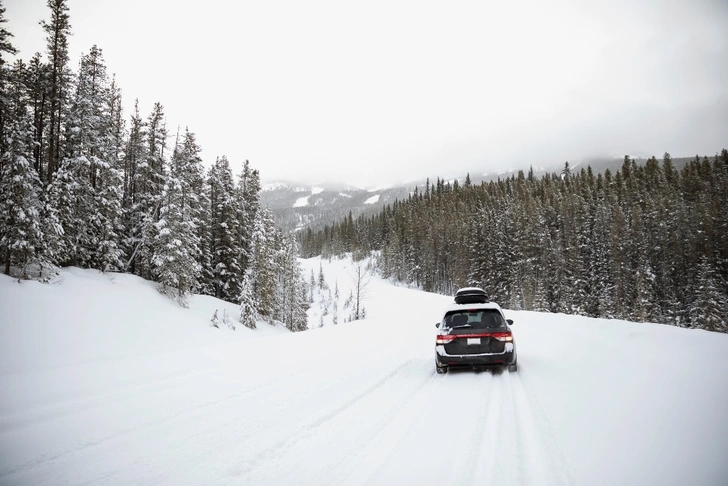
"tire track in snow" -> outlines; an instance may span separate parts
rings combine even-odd
[[[278,461],[284,452],[303,440],[315,437],[315,430],[337,416],[377,388],[381,387],[400,371],[409,367],[412,359],[403,361],[394,369],[386,367],[387,376],[382,378],[380,373],[373,373],[367,368],[355,371],[345,371],[332,377],[324,374],[323,380],[310,385],[309,380],[301,380],[306,386],[299,386],[295,392],[296,400],[261,400],[271,406],[265,408],[255,407],[241,417],[241,409],[232,400],[228,400],[220,410],[223,414],[213,427],[207,427],[176,442],[173,448],[168,450],[170,455],[185,454],[188,442],[197,444],[198,454],[191,458],[192,463],[205,463],[213,455],[218,463],[226,464],[219,480],[224,483],[234,478],[234,482],[246,481],[247,476]],[[301,405],[309,409],[314,401],[320,408],[321,396],[331,395],[339,397],[343,382],[355,383],[357,387],[347,392],[347,396],[357,395],[346,400],[338,399],[323,411],[314,411],[315,420],[304,419],[305,413],[301,414]],[[330,364],[324,364],[308,368],[303,372],[317,377],[319,368],[329,368]],[[215,450],[217,443],[235,444],[226,451]],[[276,417],[300,417],[296,422],[276,420]],[[240,456],[240,452],[257,450],[256,454]],[[285,387],[286,393],[293,394],[290,387]],[[363,386],[367,391],[359,393]],[[359,377],[360,370],[364,378]],[[275,393],[278,388],[270,390]]]
[[[395,368],[364,389],[342,400],[330,407],[324,412],[292,431],[285,437],[260,451],[256,456],[246,460],[248,467],[243,471],[237,471],[235,475],[240,476],[239,480],[246,482],[260,468],[269,464],[274,458],[284,456],[300,442],[305,440],[315,433],[316,429],[333,420],[348,409],[390,382],[398,375],[418,361],[411,358],[402,362]]]
[[[508,422],[512,428],[509,432],[510,437],[515,443],[512,450],[514,466],[511,472],[517,479],[517,484],[524,485],[535,484],[534,481],[548,484],[539,470],[542,458],[533,456],[538,453],[538,447],[534,445],[535,438],[539,433],[534,424],[526,420],[526,414],[530,415],[530,411],[527,406],[525,414],[523,404],[519,403],[520,397],[516,395],[514,384],[514,377],[509,375],[507,381],[508,396],[511,404]],[[501,481],[506,479],[509,475],[504,471],[499,471]]]
[[[517,373],[509,374],[506,378],[513,405],[513,413],[512,417],[515,421],[517,432],[520,479],[520,484],[528,485],[532,484],[561,486],[575,484],[569,467],[556,441],[550,424],[546,415],[536,399],[524,383],[523,368]]]
[[[499,464],[502,423],[504,404],[503,390],[504,386],[501,377],[489,371],[490,379],[487,383],[484,399],[488,404],[481,423],[478,427],[480,434],[471,454],[471,462],[474,466],[470,477],[462,484],[491,484],[491,479],[494,473],[501,465]]]
[[[460,422],[466,422],[459,425],[471,433],[457,441],[459,446],[464,443],[467,453],[457,455],[452,468],[453,474],[458,473],[462,475],[452,482],[456,484],[474,484],[475,479],[481,474],[484,467],[483,461],[488,460],[482,456],[481,450],[489,447],[490,438],[486,432],[489,427],[488,417],[497,414],[498,402],[491,397],[494,389],[493,375],[488,372],[476,372],[464,371],[462,378],[467,379],[466,386],[474,386],[474,392],[462,405],[470,409],[474,409],[475,413],[469,417],[459,417]],[[458,411],[455,407],[452,412],[454,417],[458,416]],[[475,376],[467,376],[466,373],[473,373]],[[451,477],[447,479],[455,479]]]
[[[384,417],[371,438],[363,445],[362,452],[356,455],[353,460],[344,461],[349,468],[349,472],[343,480],[337,484],[344,486],[351,486],[372,484],[371,480],[380,470],[384,468],[391,453],[399,447],[413,423],[419,419],[422,409],[429,404],[430,400],[437,390],[436,374],[431,364],[431,360],[429,357],[423,360],[426,378],[413,394],[409,395],[404,403],[390,409],[394,410]]]
[[[445,376],[435,374],[428,356],[425,372],[430,376],[437,376],[434,380],[426,382],[412,397],[401,414],[374,439],[369,443],[357,465],[342,482],[338,481],[332,484],[351,486],[375,484],[488,484],[483,482],[493,468],[499,464],[501,454],[499,450],[503,386],[491,373],[453,372]],[[436,451],[426,464],[422,463],[423,458],[416,453],[423,443],[428,443],[437,439],[432,445]]]

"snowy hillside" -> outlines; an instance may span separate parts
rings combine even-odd
[[[309,312],[311,331],[296,334],[260,322],[258,330],[209,327],[213,312],[237,317],[237,306],[196,295],[184,310],[137,277],[74,269],[64,270],[59,281],[49,285],[16,281],[0,275],[0,484],[271,484],[362,485],[366,484],[711,485],[726,484],[728,439],[728,335],[656,325],[524,312],[506,312],[514,321],[521,370],[517,373],[434,372],[434,325],[450,298],[395,286],[373,277],[367,287],[366,320],[345,323],[352,286],[350,261],[303,260],[307,280],[315,274],[314,306]]]

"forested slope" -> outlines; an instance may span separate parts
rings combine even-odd
[[[343,220],[316,232],[309,231],[299,235],[305,255],[382,250],[378,265],[384,275],[428,290],[448,294],[463,285],[481,285],[494,300],[511,309],[547,311],[676,324],[726,332],[728,304],[728,150],[713,157],[697,157],[678,171],[667,153],[661,162],[653,157],[640,167],[628,156],[619,171],[595,174],[587,167],[573,174],[567,164],[561,174],[552,174],[536,179],[532,172],[478,185],[437,182],[403,200],[383,208],[379,215]]]
[[[77,72],[71,70],[67,41],[72,32],[67,0],[48,1],[50,19],[43,23],[47,44],[46,56],[36,53],[28,63],[19,58],[10,66],[2,56],[17,53],[12,44],[12,32],[0,28],[0,248],[0,263],[4,272],[22,278],[47,278],[59,265],[127,272],[159,283],[159,290],[184,304],[191,293],[207,294],[242,305],[240,321],[252,328],[258,318],[282,321],[292,330],[306,329],[305,285],[297,259],[295,241],[276,226],[271,213],[260,205],[260,175],[246,160],[236,179],[226,155],[205,165],[195,133],[187,128],[173,132],[167,127],[164,106],[157,101],[145,118],[137,101],[129,118],[123,114],[121,88],[109,73],[100,47],[94,45],[82,56]],[[4,9],[0,2],[0,27],[5,22]]]

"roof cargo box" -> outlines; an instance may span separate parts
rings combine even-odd
[[[466,287],[458,290],[455,295],[455,303],[460,304],[482,303],[486,303],[487,301],[486,295],[484,290],[476,287]]]

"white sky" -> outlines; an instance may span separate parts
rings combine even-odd
[[[109,72],[117,74],[129,113],[136,97],[145,118],[156,101],[163,103],[172,134],[178,124],[196,132],[206,163],[225,153],[237,169],[248,158],[264,179],[329,180],[368,186],[431,177],[449,177],[504,169],[555,166],[595,156],[662,155],[666,150],[674,156],[712,155],[728,145],[728,3],[724,0],[672,1],[607,1],[478,1],[370,0],[366,2],[267,0],[262,1],[104,0],[68,0],[72,27],[70,51],[74,63],[95,44],[102,48]],[[50,18],[46,0],[5,0],[7,24],[22,58],[27,61],[37,50],[45,54],[45,35],[37,22]]]

